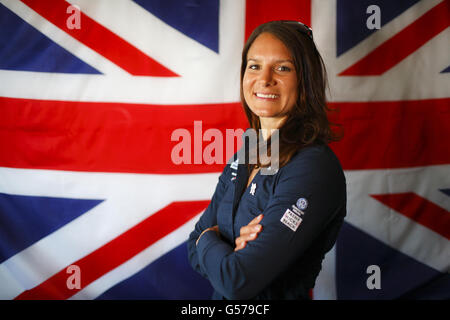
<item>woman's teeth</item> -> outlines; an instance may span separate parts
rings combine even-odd
[[[274,94],[270,94],[256,93],[256,96],[260,98],[267,98],[274,99],[278,97],[278,95]]]

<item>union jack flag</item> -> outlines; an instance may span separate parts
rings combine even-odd
[[[336,245],[326,256],[313,293],[314,299],[339,299],[450,298],[450,171],[449,42],[450,0],[302,0],[298,1],[242,0],[51,0],[0,0],[0,299],[208,299],[212,293],[211,285],[188,266],[185,240],[202,212],[208,205],[224,163],[197,163],[178,165],[171,160],[173,130],[184,128],[195,135],[194,121],[201,121],[202,129],[217,128],[225,135],[226,129],[245,129],[248,125],[239,102],[239,72],[242,46],[254,27],[269,20],[298,20],[312,26],[315,41],[328,69],[330,105],[340,111],[330,116],[344,128],[344,139],[331,145],[344,167],[348,185],[348,213]],[[375,4],[379,9],[380,29],[370,29],[367,20],[375,14],[366,10]],[[369,288],[370,266],[379,266],[380,288]],[[78,271],[79,281],[71,282]]]

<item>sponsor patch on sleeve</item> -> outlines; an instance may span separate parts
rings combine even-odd
[[[302,218],[298,215],[289,209],[287,209],[284,214],[280,220],[281,222],[295,232],[301,223],[302,222]]]

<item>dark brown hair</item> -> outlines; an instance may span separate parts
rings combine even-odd
[[[271,21],[258,26],[252,33],[244,46],[242,54],[240,94],[242,104],[251,128],[257,130],[261,129],[259,117],[251,111],[245,100],[243,92],[243,80],[247,65],[247,54],[252,44],[258,36],[264,33],[270,33],[283,42],[291,54],[295,66],[298,83],[298,98],[292,109],[288,112],[286,120],[279,130],[279,168],[284,165],[303,147],[314,144],[326,144],[340,139],[331,129],[331,125],[326,114],[330,111],[326,101],[327,76],[324,63],[310,35],[305,32],[305,27],[299,23],[288,21]],[[261,164],[258,159],[258,166],[266,166],[266,164]],[[267,146],[270,150],[270,141],[267,141]]]

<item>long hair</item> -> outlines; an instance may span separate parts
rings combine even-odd
[[[261,128],[259,117],[251,111],[245,100],[243,92],[243,80],[247,65],[247,55],[250,48],[256,38],[263,33],[270,33],[280,40],[287,48],[292,56],[296,71],[298,86],[298,97],[296,103],[287,114],[287,118],[279,129],[279,167],[284,166],[300,149],[313,144],[326,144],[332,141],[338,141],[340,137],[331,130],[331,126],[326,113],[330,111],[326,101],[327,76],[324,63],[310,35],[305,32],[305,28],[302,24],[289,21],[272,21],[260,25],[252,32],[243,49],[240,79],[240,94],[242,104],[251,128],[258,132]],[[267,166],[271,163],[260,163],[259,158],[257,166]],[[268,150],[270,150],[270,140],[266,141]]]

